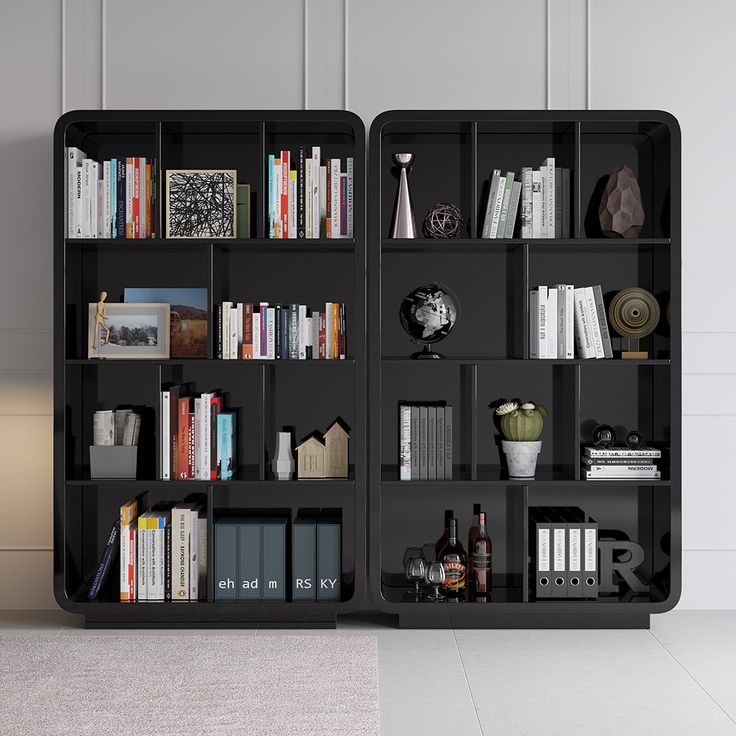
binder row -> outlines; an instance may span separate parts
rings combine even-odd
[[[589,599],[598,597],[598,524],[594,522],[570,522],[558,520],[566,517],[559,509],[539,509],[531,513],[535,541],[534,588],[536,599]]]

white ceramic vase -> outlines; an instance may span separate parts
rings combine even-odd
[[[272,463],[272,471],[276,480],[290,480],[293,476],[295,469],[295,461],[291,449],[291,434],[288,432],[278,432],[277,436],[276,451]]]
[[[542,442],[541,440],[530,442],[514,441],[502,440],[502,449],[506,456],[510,478],[521,479],[528,479],[533,478],[535,474],[538,456],[541,450]]]

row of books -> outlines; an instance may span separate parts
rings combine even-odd
[[[65,153],[66,180],[67,186],[67,238],[97,238],[128,239],[155,238],[155,218],[156,166],[155,161],[141,157],[122,157],[98,162],[90,158],[77,147],[67,147]]]
[[[196,397],[189,395],[187,385],[174,385],[161,392],[160,417],[160,433],[161,479],[166,480],[231,480],[235,477],[236,449],[236,412],[223,410],[224,398],[216,392],[203,393]]]
[[[569,284],[559,284],[552,286],[539,286],[529,292],[529,357],[533,359],[552,359],[597,358],[613,358],[611,340],[601,286],[576,287]]]
[[[265,359],[270,360],[345,360],[347,353],[346,307],[344,303],[326,302],[322,311],[314,310],[303,304],[235,303],[227,301],[217,307],[218,338],[216,355],[218,359],[235,360]]]
[[[353,195],[354,159],[347,156],[344,166],[341,158],[328,158],[323,161],[320,146],[311,147],[311,156],[306,147],[300,146],[295,152],[284,150],[268,156],[268,237],[277,239],[352,238],[354,225]]]
[[[98,410],[93,413],[93,445],[98,446],[137,446],[140,428],[141,416],[131,409],[118,409],[114,410]]]
[[[399,480],[451,480],[453,468],[453,428],[452,407],[443,401],[425,403],[403,402],[399,403]]]
[[[341,599],[341,518],[338,510],[303,509],[298,511],[291,529],[291,544],[288,543],[289,519],[276,517],[269,518],[225,517],[216,520],[214,526],[214,597],[216,601],[286,601],[288,587],[291,601],[336,601]],[[287,560],[287,551],[290,546],[291,560]],[[292,576],[287,580],[289,569]]]
[[[655,460],[661,458],[661,449],[642,447],[638,448],[618,447],[608,447],[604,448],[584,445],[581,457],[581,475],[583,480],[658,480],[662,477]]]
[[[87,593],[87,600],[95,600],[108,579],[116,560],[119,559],[119,601],[127,603],[136,602],[193,601],[206,600],[207,580],[207,536],[206,497],[201,494],[188,495],[182,503],[164,502],[149,507],[149,493],[145,492],[120,507],[119,517],[114,522]]]
[[[516,172],[510,171],[503,177],[501,169],[494,169],[490,178],[490,186],[482,232],[482,238],[514,238],[518,214],[520,222],[520,238],[570,238],[569,226],[570,220],[570,169],[555,166],[555,157],[550,157],[544,160],[540,168],[522,167],[520,181],[516,180]]]

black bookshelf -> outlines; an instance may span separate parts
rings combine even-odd
[[[262,625],[334,626],[337,616],[360,608],[366,588],[366,377],[364,125],[353,113],[338,111],[93,111],[68,112],[55,124],[54,143],[54,588],[58,604],[66,611],[83,614],[89,626],[215,626]],[[335,603],[216,603],[212,591],[212,518],[233,509],[276,510],[291,518],[304,506],[342,510],[342,599]],[[150,491],[151,501],[178,500],[195,491],[206,493],[210,528],[208,601],[185,603],[120,603],[110,593],[91,603],[84,595],[120,505],[145,490]],[[106,361],[86,358],[86,306],[105,288],[109,302],[121,301],[125,286],[158,287],[207,287],[210,301],[209,359]],[[344,361],[226,361],[214,359],[214,305],[224,300],[251,302],[261,299],[316,305],[330,299],[347,303],[348,359]],[[354,239],[272,240],[265,237],[267,153],[301,145],[320,145],[325,156],[354,158]],[[64,146],[75,146],[98,160],[123,155],[155,157],[158,169],[154,240],[67,239],[65,235]],[[161,481],[158,444],[159,392],[164,384],[190,382],[197,392],[221,388],[229,406],[238,409],[238,471],[233,481]],[[163,182],[165,170],[175,168],[237,168],[239,183],[250,182],[254,201],[250,239],[170,240],[162,237],[164,218]],[[276,431],[285,425],[295,426],[298,440],[314,428],[324,428],[339,414],[351,425],[349,476],[345,481],[271,481],[269,471]],[[127,403],[144,407],[137,480],[91,480],[88,459],[93,410]]]
[[[399,626],[512,627],[648,627],[650,614],[671,610],[679,599],[681,582],[681,419],[680,132],[676,119],[661,111],[401,111],[384,112],[373,121],[370,134],[368,232],[369,249],[369,590],[377,609],[398,616]],[[536,285],[561,283],[601,284],[604,294],[638,285],[669,301],[668,316],[655,333],[641,342],[649,360],[528,360],[528,290]],[[651,584],[647,596],[602,596],[597,600],[535,600],[529,584],[529,509],[533,506],[578,506],[599,522],[601,529],[619,529],[643,546],[647,557],[642,570]],[[441,535],[444,508],[454,508],[462,536],[470,526],[472,507],[478,501],[487,513],[493,544],[493,593],[490,602],[416,603],[403,576],[402,559],[406,547],[431,544]],[[522,166],[539,166],[548,155],[572,172],[570,239],[480,239],[488,181],[492,168],[520,172]],[[454,405],[454,480],[439,481],[398,481],[398,403],[402,400],[426,401],[443,399]],[[669,457],[661,462],[662,481],[582,481],[578,457],[596,422],[640,430],[650,442],[670,448]],[[551,408],[542,437],[543,447],[535,481],[509,480],[495,443],[490,401],[513,396],[527,397]],[[447,359],[421,362],[408,357],[415,349],[399,324],[398,309],[402,298],[419,285],[441,280],[459,296],[462,316],[451,334],[435,348]],[[647,220],[638,239],[607,239],[595,225],[602,177],[623,163],[635,171],[642,191]],[[409,181],[420,237],[410,240],[388,238],[398,182],[390,156],[398,151],[416,154]],[[440,201],[457,203],[466,217],[462,237],[452,240],[428,240],[421,233],[421,223],[430,206]]]

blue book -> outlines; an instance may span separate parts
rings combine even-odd
[[[98,563],[97,569],[87,594],[87,599],[91,601],[96,599],[102,586],[105,582],[109,574],[110,568],[118,550],[119,544],[120,522],[117,518],[112,527],[105,547]]]
[[[234,416],[233,412],[222,412],[217,415],[217,446],[219,477],[220,480],[230,480],[234,478],[235,461]]]

